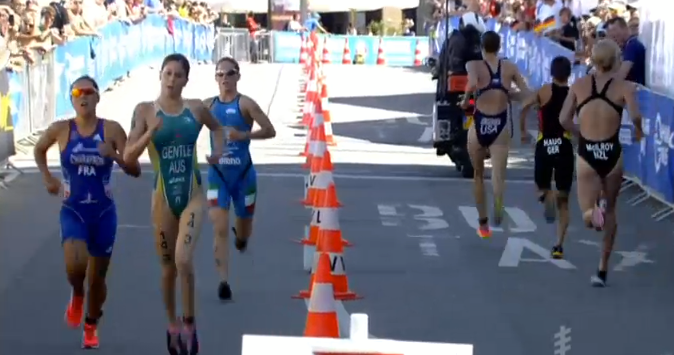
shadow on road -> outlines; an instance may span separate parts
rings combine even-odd
[[[415,94],[394,95],[382,96],[371,96],[349,97],[331,97],[329,102],[334,103],[343,104],[360,107],[379,109],[384,110],[410,112],[418,114],[429,114],[432,112],[433,98],[433,93],[419,93]],[[404,85],[404,83],[396,83],[393,85]]]

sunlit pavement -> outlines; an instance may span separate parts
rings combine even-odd
[[[554,225],[545,224],[532,184],[533,149],[514,140],[505,201],[508,218],[490,240],[480,240],[474,231],[475,213],[470,182],[460,178],[447,157],[436,157],[426,132],[430,124],[433,85],[428,75],[411,70],[379,67],[328,67],[331,110],[338,145],[332,149],[339,200],[345,205],[339,214],[343,233],[355,246],[346,250],[347,271],[352,289],[365,299],[344,304],[345,311],[368,313],[372,337],[425,341],[473,343],[477,355],[506,355],[553,354],[559,327],[569,328],[571,349],[566,355],[663,355],[674,350],[670,333],[674,326],[674,288],[671,283],[673,246],[671,221],[652,222],[653,205],[627,206],[628,193],[622,198],[618,239],[607,289],[590,288],[589,279],[598,265],[600,235],[582,228],[575,195],[565,261],[549,261],[547,253],[555,238]],[[299,68],[291,65],[243,65],[241,91],[256,99],[277,126],[278,137],[271,141],[253,143],[253,154],[260,177],[254,237],[249,254],[233,254],[231,270],[235,303],[222,304],[216,299],[217,279],[211,249],[213,234],[209,222],[204,228],[195,260],[197,272],[198,324],[204,354],[238,354],[243,334],[301,335],[306,314],[305,303],[289,297],[308,286],[308,276],[302,270],[302,248],[290,241],[301,237],[310,212],[298,203],[304,191],[299,155],[305,140],[300,129],[291,126],[296,120]],[[27,171],[11,183],[9,190],[0,191],[0,223],[3,227],[0,251],[0,352],[17,355],[54,354],[70,355],[79,348],[80,332],[66,329],[62,316],[70,293],[65,279],[58,225],[59,200],[47,195],[29,157],[16,157],[15,162]],[[109,281],[109,296],[101,326],[101,354],[164,353],[165,319],[159,291],[159,260],[155,254],[149,220],[151,183],[148,165],[140,180],[116,174],[115,189],[120,225]],[[128,129],[135,102],[153,99],[158,90],[156,70],[139,72],[102,99],[101,116],[118,120]],[[211,66],[196,67],[184,96],[203,98],[217,94]],[[208,152],[207,134],[200,139],[201,156]]]

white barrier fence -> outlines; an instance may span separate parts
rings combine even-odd
[[[350,321],[350,337],[346,339],[274,336],[254,335],[244,335],[242,345],[242,355],[347,355],[473,355],[473,344],[458,344],[402,341],[382,339],[369,339],[369,320],[367,314],[352,314]]]

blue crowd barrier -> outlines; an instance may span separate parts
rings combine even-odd
[[[351,57],[352,64],[357,54],[363,54],[363,65],[376,65],[380,45],[382,46],[387,66],[413,66],[415,61],[415,54],[418,48],[422,58],[426,58],[429,52],[429,41],[427,37],[382,36],[384,37],[368,36],[326,35],[319,35],[321,45],[327,38],[327,46],[329,54],[330,63],[341,64],[344,57],[344,51],[347,40]],[[274,62],[285,63],[299,63],[302,40],[301,34],[293,32],[274,32],[272,36],[273,46],[272,44]]]
[[[50,62],[44,65],[52,75],[44,74],[42,79],[47,85],[38,86],[30,81],[38,79],[21,73],[10,73],[10,99],[12,106],[12,121],[15,127],[36,127],[36,125],[27,125],[21,120],[31,120],[31,113],[26,112],[30,104],[24,103],[32,99],[36,102],[46,101],[47,105],[55,105],[49,112],[54,112],[53,117],[49,117],[50,121],[68,118],[74,114],[70,99],[70,84],[77,78],[84,75],[89,75],[97,81],[101,91],[106,90],[131,71],[141,67],[160,62],[167,54],[180,53],[194,61],[210,61],[213,50],[215,31],[213,26],[196,24],[180,19],[168,20],[165,16],[151,15],[137,25],[118,21],[110,23],[100,30],[101,37],[81,37],[56,48],[53,53],[46,56]],[[54,96],[41,101],[36,98],[25,96],[48,95]],[[47,92],[31,89],[35,87],[45,87]]]
[[[638,184],[651,196],[670,205],[674,204],[674,130],[674,99],[654,92],[641,86],[638,91],[638,100],[643,118],[643,130],[646,136],[639,142],[633,142],[634,128],[625,111],[620,132],[626,178]],[[514,62],[526,78],[530,87],[535,88],[551,81],[550,70],[550,63],[554,57],[563,56],[573,59],[575,53],[546,38],[537,36],[530,32],[517,32],[501,26],[494,21],[487,21],[488,28],[499,32],[502,38],[501,55]],[[575,65],[571,80],[585,75],[587,67],[583,65]],[[458,25],[458,19],[452,19],[450,25]],[[670,208],[666,214],[672,213]]]

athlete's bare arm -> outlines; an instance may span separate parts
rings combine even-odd
[[[39,139],[34,148],[34,159],[39,170],[45,178],[50,178],[51,174],[48,167],[47,160],[47,152],[52,146],[58,142],[60,136],[65,129],[69,128],[69,120],[65,121],[58,121],[51,124]]]
[[[510,93],[510,99],[514,101],[522,101],[528,97],[532,94],[524,78],[515,64],[509,61],[505,61],[512,70],[513,75],[512,79],[519,91]]]
[[[196,117],[195,117],[198,121],[206,126],[213,134],[213,148],[212,155],[219,157],[224,153],[225,135],[222,125],[215,119],[207,106],[200,100],[190,100],[190,104]]]
[[[482,61],[480,60],[471,61],[467,62],[465,67],[467,74],[467,78],[468,78],[465,90],[467,96],[473,93],[477,88],[479,76],[479,66]]]
[[[575,91],[576,83],[569,88],[567,96],[565,100],[559,117],[560,123],[565,130],[569,132],[575,132],[575,127],[573,121],[573,114],[576,109],[577,105],[577,97]]]
[[[130,133],[123,154],[124,162],[129,165],[137,163],[139,158],[142,154],[150,142],[154,133],[159,126],[159,117],[154,117],[157,122],[153,123],[153,129],[150,129],[147,119],[150,111],[150,104],[146,102],[141,102],[135,107],[132,120]]]
[[[635,137],[638,142],[643,136],[642,123],[642,119],[640,110],[637,98],[637,85],[631,82],[627,81],[623,81],[622,86],[622,90],[624,94],[624,99],[627,106],[628,112],[633,123],[635,127]]]
[[[246,96],[242,96],[240,102],[241,109],[243,114],[251,119],[260,126],[260,129],[251,132],[249,136],[250,139],[267,139],[274,138],[276,134],[275,128],[268,117],[254,100]]]
[[[126,133],[119,123],[115,121],[106,120],[105,125],[106,141],[109,137],[114,149],[114,154],[113,159],[128,176],[139,177],[141,173],[140,164],[137,162],[130,164],[125,163],[123,156],[125,150],[127,139]]]
[[[530,108],[536,106],[540,106],[541,98],[541,93],[548,84],[547,84],[542,87],[535,93],[526,98],[522,103],[521,111],[520,116],[520,132],[522,133],[522,137],[528,137],[526,130],[526,119],[529,112]]]

